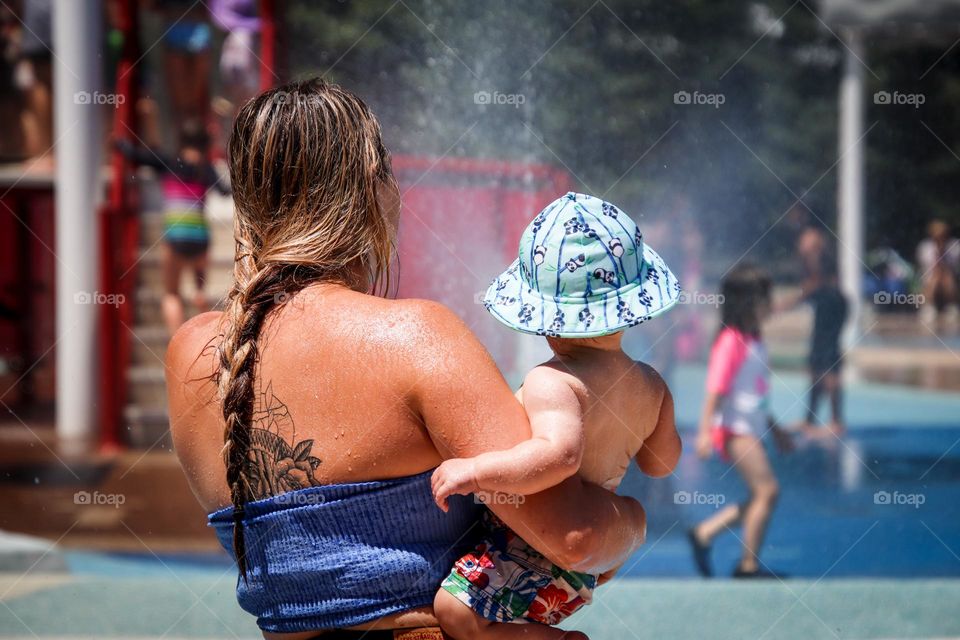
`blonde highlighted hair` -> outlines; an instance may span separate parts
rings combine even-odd
[[[389,268],[393,245],[393,229],[377,197],[385,183],[393,182],[388,153],[383,144],[379,122],[361,99],[345,89],[316,78],[283,86],[261,93],[242,107],[233,126],[228,155],[235,208],[234,231],[236,245],[234,281],[223,318],[217,381],[224,422],[224,455],[227,479],[234,508],[234,548],[241,574],[247,577],[242,523],[245,503],[260,496],[252,496],[248,470],[254,401],[254,376],[258,354],[258,337],[268,314],[294,297],[303,288],[315,282],[334,282],[354,287],[366,285],[373,293],[389,289]]]

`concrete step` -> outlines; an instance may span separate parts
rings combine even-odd
[[[132,363],[135,367],[139,365],[150,366],[163,366],[169,337],[164,326],[159,324],[138,325],[133,328],[132,347]]]
[[[0,531],[0,572],[22,574],[29,572],[38,574],[67,572],[68,568],[64,557],[61,551],[52,541],[37,537],[4,531]]]
[[[139,288],[135,295],[135,321],[137,327],[163,327],[161,307],[162,292],[155,288]],[[207,289],[207,297],[213,309],[222,310],[229,289]],[[188,318],[197,314],[197,309],[193,306],[192,297],[193,288],[191,283],[190,293],[184,298],[185,310]]]
[[[130,386],[128,398],[130,403],[147,408],[165,407],[166,399],[164,368],[158,361],[153,363],[132,365],[129,369],[127,379]]]
[[[172,450],[172,441],[169,431],[169,419],[166,407],[146,407],[136,404],[128,404],[124,411],[124,419],[127,431],[127,442],[132,448],[143,449],[153,448],[153,450]]]
[[[152,252],[144,256],[138,267],[138,289],[160,293],[164,290],[162,273],[157,252]],[[232,258],[215,258],[210,263],[206,276],[206,290],[213,292],[222,292],[229,291],[233,284],[233,263]],[[181,295],[189,299],[194,293],[196,289],[191,272],[181,273]]]

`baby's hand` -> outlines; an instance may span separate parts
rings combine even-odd
[[[448,511],[447,499],[452,495],[465,495],[479,491],[476,477],[475,462],[471,459],[460,459],[454,458],[444,461],[434,472],[431,479],[433,496],[437,504],[444,512]]]

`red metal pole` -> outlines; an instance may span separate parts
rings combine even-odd
[[[276,38],[277,30],[275,4],[274,0],[260,0],[261,38],[260,91],[265,91],[274,86],[276,61]]]
[[[111,156],[111,176],[106,204],[101,215],[101,279],[105,293],[115,295],[119,303],[101,305],[102,330],[100,335],[101,369],[100,407],[102,418],[100,445],[103,450],[123,449],[122,429],[123,411],[127,396],[127,371],[130,360],[130,339],[125,328],[132,325],[134,297],[135,275],[129,266],[135,263],[139,237],[138,220],[130,205],[130,194],[125,180],[132,165],[118,150],[113,149]],[[123,48],[117,66],[114,93],[118,96],[112,131],[113,140],[129,139],[136,126],[137,80],[136,62],[139,56],[136,0],[120,0],[118,22],[123,34]]]

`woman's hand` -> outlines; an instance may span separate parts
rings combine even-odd
[[[477,492],[480,489],[477,482],[476,466],[473,459],[463,458],[452,458],[441,463],[434,472],[431,479],[432,490],[434,498],[437,504],[444,512],[448,511],[447,499],[452,495],[465,495]]]

